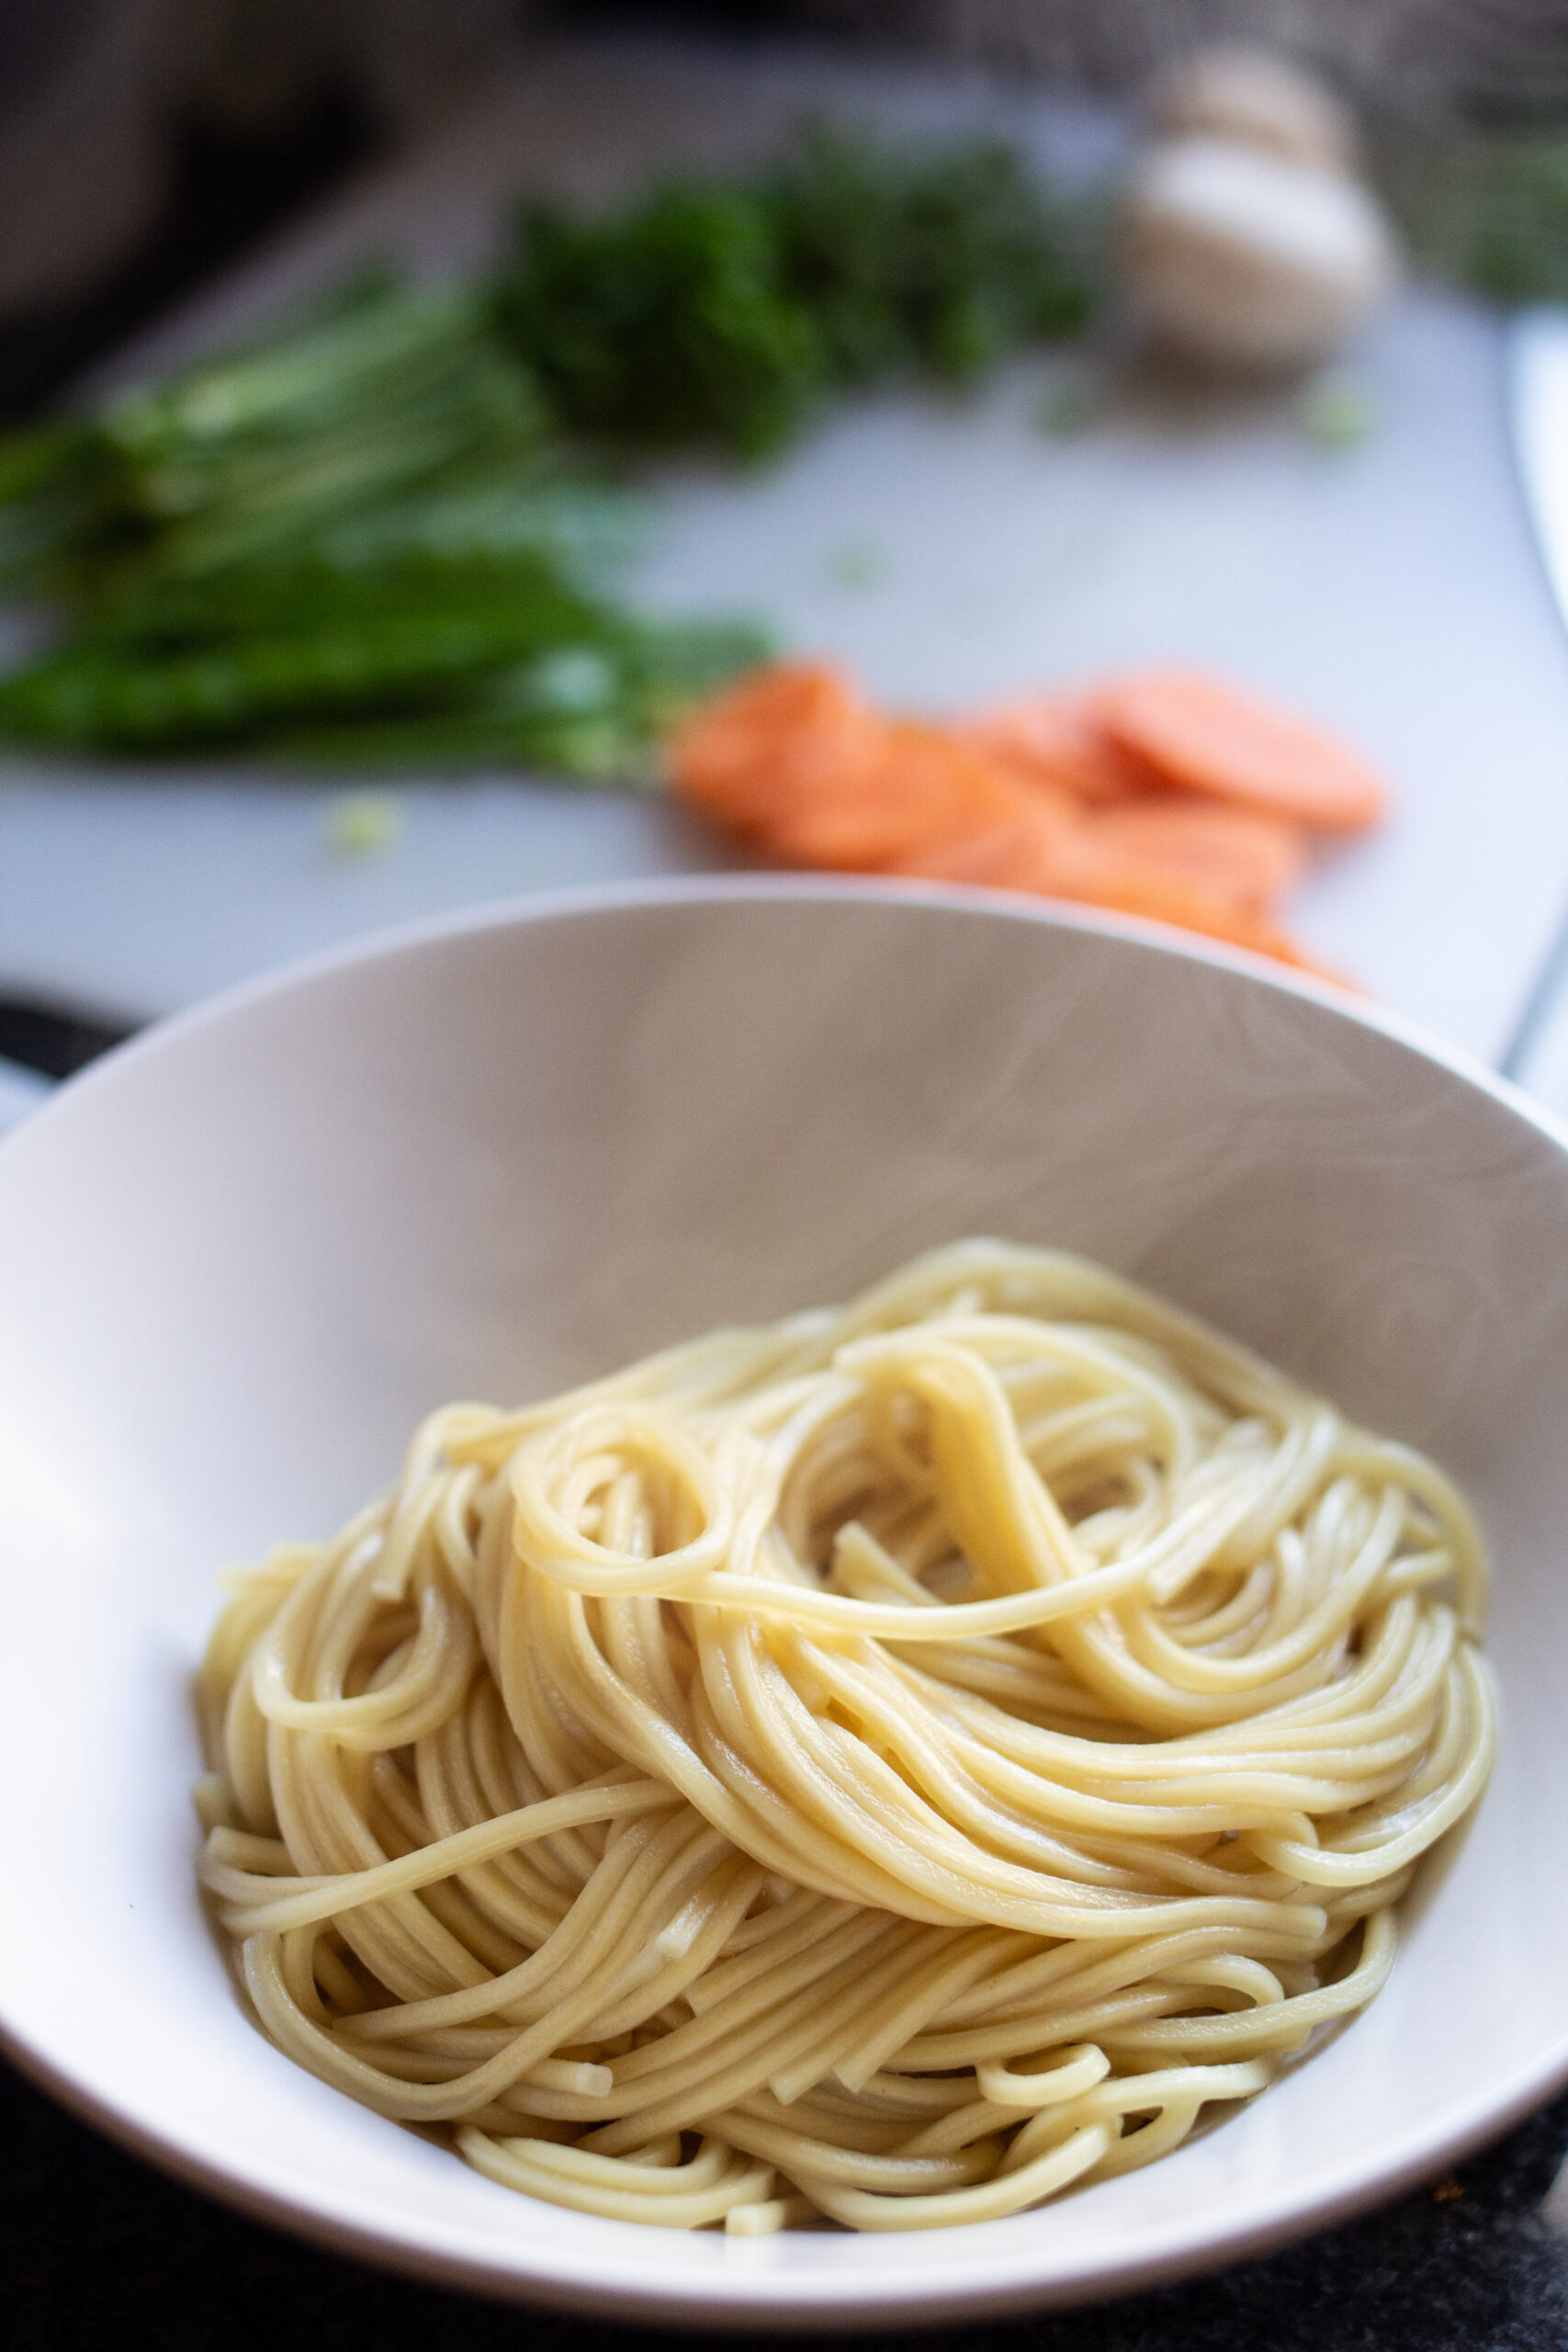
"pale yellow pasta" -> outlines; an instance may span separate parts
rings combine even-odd
[[[481,2173],[535,2197],[614,2218],[749,2233],[790,2226],[923,2227],[999,2217],[1164,2154],[1209,2110],[1253,2097],[1321,2029],[1372,1998],[1394,1957],[1394,1906],[1418,1858],[1479,1796],[1493,1756],[1493,1698],[1480,1657],[1485,1564],[1467,1506],[1431,1462],[1359,1430],[1249,1354],[1081,1259],[976,1240],[927,1255],[846,1307],[707,1338],[522,1412],[455,1405],[418,1431],[398,1487],[321,1547],[290,1546],[237,1579],[199,1681],[208,1757],[202,1875],[264,2027],[299,2063],[387,2117],[440,2128]]]

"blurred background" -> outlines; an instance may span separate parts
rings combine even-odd
[[[679,767],[682,720],[768,660],[830,666],[841,694],[977,739],[1072,825],[1050,853],[983,873],[966,847],[884,843],[848,863],[1083,899],[1328,969],[1568,1106],[1568,643],[1551,573],[1568,586],[1568,6],[1563,0],[0,0],[0,1057],[58,1077],[113,1035],[300,952],[505,893],[739,865],[835,862],[807,829],[770,834]],[[1258,719],[1318,729],[1316,797],[1279,806],[1276,775],[1160,765],[1150,734],[1084,726],[1085,692],[1161,671],[1220,682],[1227,758]]]
[[[942,56],[1055,83],[1127,92],[1172,56],[1210,41],[1269,42],[1324,70],[1366,110],[1413,123],[1549,121],[1568,111],[1568,12],[1560,0],[734,0],[707,6],[650,0],[0,0],[0,417],[32,413],[92,360],[320,195],[338,177],[461,104],[538,42],[562,31],[671,28],[736,40],[795,33]]]

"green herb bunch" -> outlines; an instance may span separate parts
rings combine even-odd
[[[0,438],[0,589],[51,605],[62,624],[54,650],[0,680],[0,738],[141,756],[236,750],[321,766],[523,764],[585,781],[650,781],[660,737],[681,709],[767,651],[765,637],[745,623],[659,623],[632,613],[612,588],[614,566],[638,543],[641,507],[589,448],[706,446],[753,459],[787,443],[835,390],[908,372],[961,386],[1021,343],[1078,323],[1091,297],[1065,216],[1010,151],[982,142],[931,154],[821,131],[780,168],[720,186],[664,183],[601,220],[528,207],[511,258],[490,285],[431,292],[375,277],[254,345],[69,419]]]
[[[1024,343],[1081,326],[1092,307],[1093,285],[1077,218],[1044,190],[1010,148],[983,141],[938,151],[887,145],[819,128],[782,168],[726,187],[669,183],[602,218],[582,220],[535,203],[520,215],[513,255],[496,286],[493,311],[502,337],[528,364],[563,429],[648,447],[710,445],[744,458],[767,455],[791,440],[833,391],[908,373],[964,386]]]
[[[741,626],[657,625],[630,615],[604,588],[607,569],[640,537],[637,501],[568,461],[530,376],[494,344],[477,291],[429,293],[378,279],[358,285],[324,312],[245,352],[108,403],[91,420],[45,425],[0,443],[0,561],[14,588],[49,598],[69,619],[58,649],[0,682],[0,736],[141,756],[234,748],[321,766],[529,764],[590,782],[650,779],[657,739],[671,713],[766,650],[760,632]]]
[[[1371,143],[1373,170],[1415,261],[1426,271],[1503,305],[1568,300],[1568,130],[1544,123],[1467,120],[1390,112],[1372,120]]]
[[[1514,134],[1478,143],[1462,155],[1447,178],[1441,198],[1426,217],[1424,243],[1440,267],[1493,299],[1507,304],[1568,300],[1568,137],[1559,134]]]
[[[971,383],[1022,345],[1083,327],[1094,305],[1087,220],[1050,193],[1009,146],[985,139],[938,151],[874,145],[825,127],[808,133],[795,159],[760,193],[778,243],[780,276],[818,328],[830,380],[851,387],[915,372],[956,388]]]
[[[530,206],[519,224],[519,257],[495,291],[495,319],[507,345],[531,368],[560,424],[570,431],[649,447],[713,442],[749,458],[767,454],[792,437],[814,407],[823,385],[824,356],[813,321],[780,280],[778,245],[765,209],[746,190],[673,185],[660,188],[628,211],[600,220],[577,220],[550,207]]]
[[[537,469],[550,430],[529,379],[495,351],[473,293],[412,291],[376,277],[351,287],[321,313],[242,354],[190,369],[168,384],[108,401],[90,420],[46,424],[0,444],[0,560],[10,572],[90,607],[141,576],[197,578],[316,541],[345,520],[463,484],[525,478]]]

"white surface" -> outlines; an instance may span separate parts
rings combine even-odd
[[[1521,487],[1532,523],[1540,560],[1564,624],[1568,628],[1568,310],[1543,308],[1526,312],[1515,322],[1510,338],[1510,384],[1513,438]],[[1508,1063],[1509,1072],[1559,1111],[1568,1111],[1568,912],[1566,909],[1554,954],[1550,957],[1518,1026]],[[1568,747],[1564,747],[1561,786],[1568,794]]]
[[[4,1136],[49,1098],[53,1090],[51,1081],[28,1069],[0,1056],[0,1136]]]
[[[1547,307],[1525,312],[1516,322],[1512,333],[1511,376],[1513,435],[1520,470],[1526,485],[1540,555],[1560,608],[1568,613],[1568,311]]]
[[[1503,1052],[1568,900],[1568,640],[1541,578],[1512,476],[1502,394],[1502,343],[1490,321],[1457,300],[1411,296],[1370,336],[1360,363],[1381,424],[1363,447],[1331,455],[1305,442],[1286,402],[1187,419],[1130,398],[1093,434],[1064,445],[1034,430],[1035,371],[1021,368],[976,410],[946,413],[917,401],[869,404],[813,441],[786,469],[749,482],[687,483],[667,551],[648,574],[661,600],[735,602],[772,611],[795,643],[839,651],[881,695],[937,707],[1144,661],[1201,662],[1311,713],[1377,760],[1392,780],[1395,809],[1381,834],[1329,857],[1294,902],[1294,924],[1325,959],[1350,973],[1375,997],[1489,1059]],[[879,549],[886,575],[874,590],[843,587],[831,571],[840,549]]]
[[[1518,1082],[1561,1115],[1568,1115],[1568,941],[1563,941],[1548,974],[1537,1018],[1531,1020],[1524,1051],[1513,1068]]]
[[[1379,419],[1371,439],[1337,455],[1308,445],[1286,400],[1181,413],[1132,389],[1081,438],[1053,441],[1033,424],[1041,388],[1077,366],[1070,357],[1021,367],[974,409],[892,398],[845,413],[777,471],[743,478],[689,470],[668,478],[669,531],[642,583],[662,605],[749,606],[775,619],[790,644],[841,654],[883,695],[929,707],[1150,659],[1208,662],[1336,726],[1389,771],[1397,813],[1382,836],[1336,854],[1298,898],[1296,924],[1314,949],[1384,1001],[1488,1058],[1504,1053],[1568,903],[1568,647],[1530,543],[1509,464],[1500,328],[1473,305],[1414,294],[1384,316],[1356,362]],[[655,808],[498,780],[411,791],[405,831],[378,860],[334,860],[325,843],[329,794],[235,775],[63,769],[15,760],[0,790],[0,986],[32,985],[134,1015],[165,1012],[306,946],[518,888],[732,862],[724,846]],[[983,81],[798,51],[726,53],[620,44],[542,56],[525,84],[348,197],[120,365],[121,377],[168,363],[374,254],[397,251],[425,269],[473,265],[493,238],[499,191],[531,181],[597,194],[685,154],[723,162],[769,143],[813,101],[903,122],[991,121],[1085,173],[1114,151],[1116,129],[1102,113],[1026,101]]]
[[[143,2146],[259,2211],[415,2269],[637,2318],[883,2324],[1122,2290],[1263,2245],[1427,2172],[1542,2096],[1568,2068],[1561,1957],[1568,1942],[1568,1586],[1560,1566],[1568,1501],[1568,1287],[1553,1279],[1568,1204],[1564,1140],[1498,1091],[1314,991],[1139,931],[963,894],[735,882],[669,886],[653,902],[472,919],[250,992],[100,1063],[0,1149],[0,1568],[8,1635],[0,1673],[0,1778],[28,1794],[7,1823],[16,1904],[0,1943],[0,2020],[47,2076]],[[1160,2163],[1019,2219],[911,2237],[682,2235],[529,2205],[303,2075],[245,2022],[195,1896],[188,1682],[224,1562],[330,1528],[390,1474],[413,1419],[445,1394],[535,1394],[697,1328],[839,1295],[920,1247],[973,1229],[1087,1249],[1213,1317],[1373,1423],[1436,1451],[1472,1490],[1497,1556],[1493,1654],[1506,1724],[1498,1771],[1473,1827],[1421,1880],[1393,1982],[1368,2013],[1241,2114]]]

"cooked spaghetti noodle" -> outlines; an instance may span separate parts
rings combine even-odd
[[[1251,2098],[1324,2026],[1363,2007],[1390,1971],[1396,1903],[1420,1854],[1476,1801],[1493,1755],[1493,1701],[1478,1653],[1485,1566],[1466,1505],[1431,1462],[1359,1430],[1258,1360],[1082,1260],[974,1241],[927,1255],[849,1306],[707,1338],[522,1412],[453,1405],[418,1431],[398,1486],[325,1545],[285,1548],[237,1579],[199,1683],[209,1754],[203,1876],[265,2029],[299,2063],[387,2117],[446,2129],[470,2165],[532,2196],[610,2217],[749,2233],[819,2221],[898,2230],[1007,2215],[1175,2148],[1203,2112]]]

